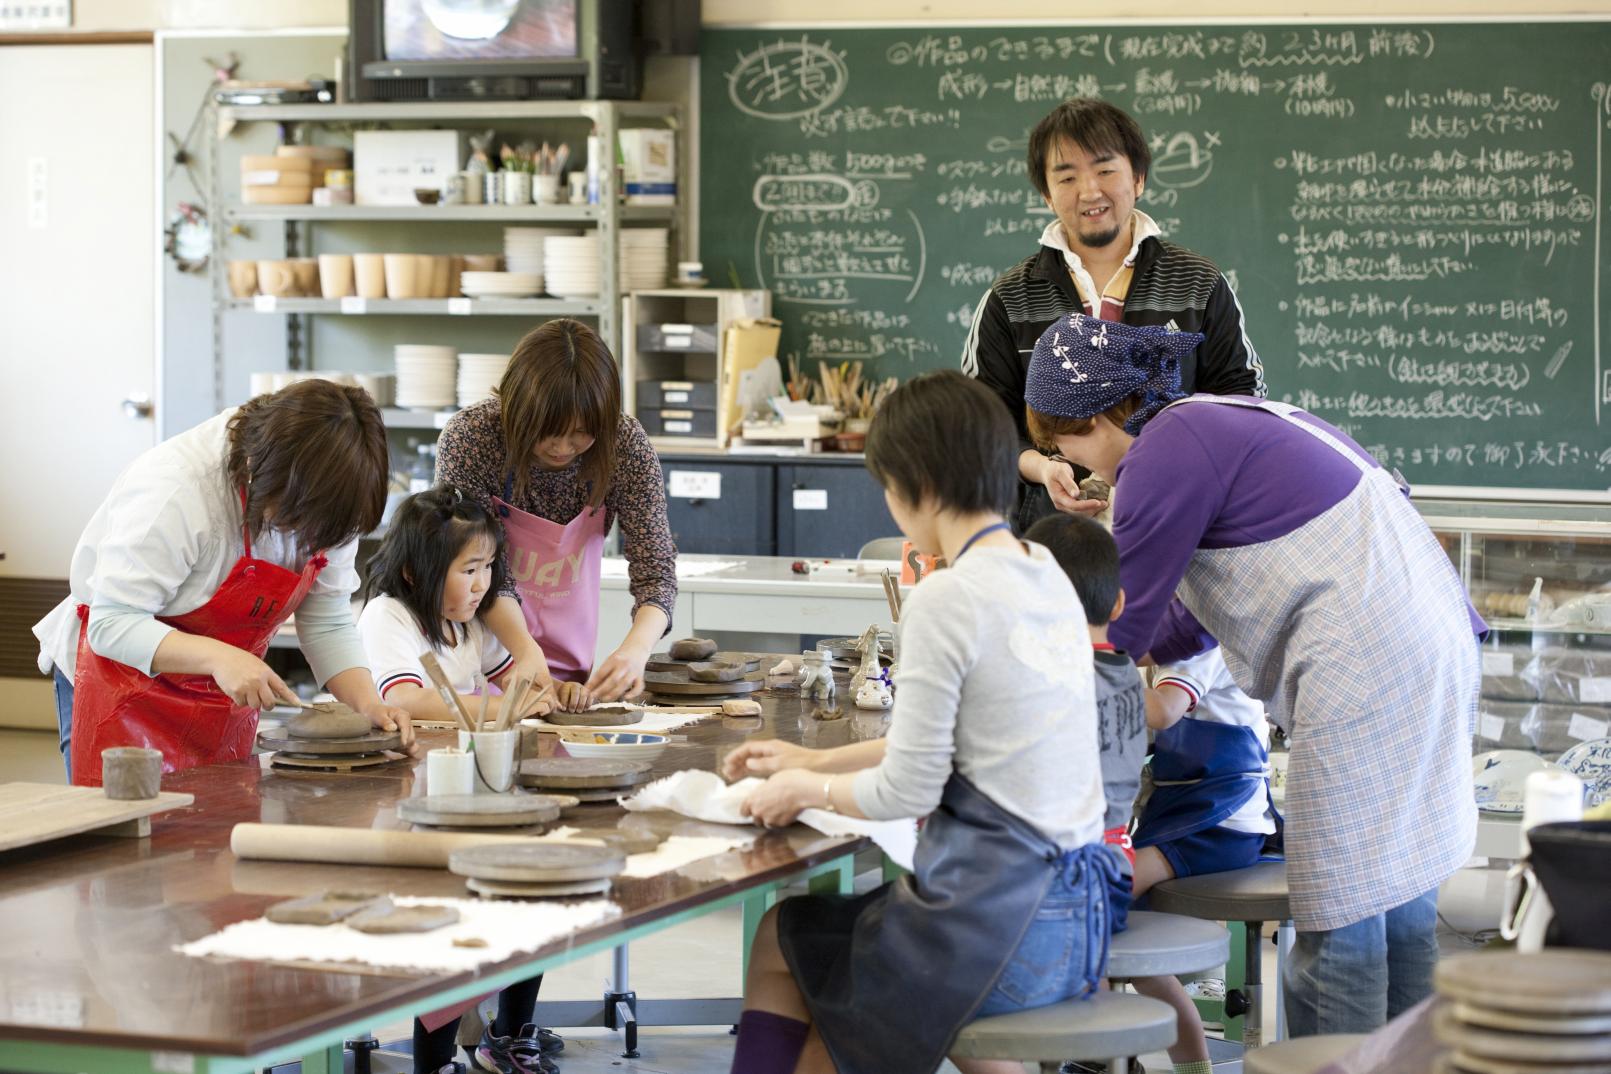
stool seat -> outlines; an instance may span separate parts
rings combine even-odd
[[[1170,1047],[1176,1040],[1175,1015],[1167,1003],[1131,993],[1099,992],[1084,1000],[1069,1000],[1034,1009],[978,1019],[962,1029],[950,1054],[968,1058],[1053,1062],[1069,1059],[1104,1059],[1127,1058]]]
[[[1311,1074],[1350,1051],[1367,1037],[1363,1034],[1332,1034],[1299,1038],[1278,1042],[1246,1053],[1243,1062],[1244,1074]]]
[[[1284,862],[1264,862],[1245,868],[1173,879],[1157,884],[1147,894],[1151,910],[1210,920],[1246,922],[1286,921],[1290,916]]]
[[[1108,977],[1118,979],[1199,973],[1226,964],[1229,952],[1229,932],[1215,922],[1169,913],[1142,911],[1130,911],[1126,930],[1112,938],[1108,964]]]

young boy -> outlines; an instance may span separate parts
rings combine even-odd
[[[1145,701],[1140,674],[1131,657],[1108,642],[1108,625],[1123,613],[1124,595],[1120,582],[1118,547],[1110,533],[1092,518],[1060,514],[1042,518],[1026,532],[1025,539],[1047,547],[1074,585],[1086,614],[1094,652],[1099,733],[1099,755],[1107,803],[1104,840],[1123,855],[1122,878],[1108,891],[1114,933],[1124,929],[1130,903],[1154,881],[1142,882],[1141,864],[1130,843],[1129,824],[1147,751],[1146,737],[1152,702]],[[1168,1050],[1176,1074],[1207,1074],[1211,1072],[1201,1018],[1181,983],[1174,976],[1132,980],[1135,991],[1169,1003],[1177,1015],[1177,1040]]]
[[[1156,883],[1174,877],[1236,869],[1256,864],[1277,827],[1268,789],[1268,729],[1263,706],[1236,687],[1218,646],[1170,666],[1157,669],[1146,699],[1148,725],[1156,734],[1153,761],[1153,777],[1162,784],[1143,809],[1135,834],[1137,898]]]

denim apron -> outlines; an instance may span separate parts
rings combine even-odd
[[[1264,751],[1253,728],[1240,725],[1223,724],[1186,718],[1156,735],[1152,760],[1153,790],[1144,807],[1132,840],[1137,848],[1175,841],[1216,826],[1230,817],[1266,786]]]
[[[1231,676],[1245,693],[1266,703],[1271,717],[1290,737],[1284,840],[1292,917],[1300,932],[1337,929],[1399,906],[1438,886],[1469,857],[1475,842],[1476,813],[1471,765],[1471,738],[1481,671],[1464,587],[1448,557],[1408,499],[1396,476],[1366,461],[1333,433],[1298,419],[1298,407],[1244,397],[1197,395],[1170,406],[1221,405],[1261,410],[1293,425],[1361,470],[1361,479],[1345,498],[1285,536],[1247,546],[1195,550],[1179,590],[1184,605],[1221,644]]]
[[[993,802],[953,770],[939,806],[923,825],[912,874],[860,897],[803,896],[780,903],[777,925],[781,949],[840,1074],[931,1074],[997,984],[1058,877],[1068,871],[1088,894],[1086,996],[1106,970],[1109,932],[1106,891],[1108,873],[1118,871],[1114,854],[1100,842],[1065,852],[1030,825]]]

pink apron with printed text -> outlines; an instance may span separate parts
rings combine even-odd
[[[553,676],[564,681],[585,681],[592,666],[597,638],[602,551],[606,528],[606,510],[586,508],[564,526],[515,508],[497,496],[492,501],[502,517],[511,576],[518,591],[529,632],[541,647]]]

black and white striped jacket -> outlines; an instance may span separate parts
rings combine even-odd
[[[1121,321],[1135,326],[1160,326],[1203,333],[1206,339],[1182,364],[1182,386],[1186,392],[1266,396],[1262,364],[1247,334],[1240,304],[1226,279],[1211,259],[1154,236],[1141,241]],[[978,303],[963,352],[961,371],[980,380],[998,394],[1013,413],[1024,450],[1032,448],[1027,431],[1024,396],[1028,368],[1035,343],[1048,326],[1066,314],[1085,311],[1060,251],[1044,245],[1036,253],[1000,275]],[[1018,524],[1023,528],[1052,509],[1043,488],[1034,486],[1021,490]]]

